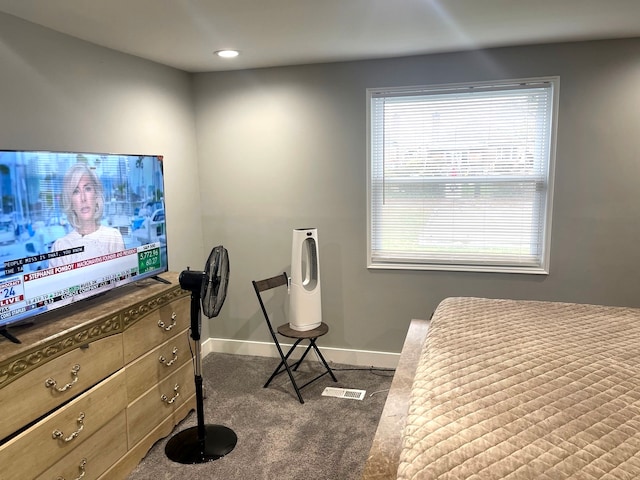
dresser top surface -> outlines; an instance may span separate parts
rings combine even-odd
[[[26,353],[82,328],[98,319],[113,315],[138,303],[179,288],[178,274],[174,272],[167,272],[158,276],[171,283],[164,283],[152,278],[141,280],[132,284],[117,288],[102,295],[81,301],[35,317],[33,323],[12,327],[11,332],[23,343],[17,344],[12,342],[0,336],[0,364],[12,358],[21,356]]]

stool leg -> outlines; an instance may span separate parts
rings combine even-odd
[[[284,372],[285,370],[282,370],[283,365],[287,371],[289,370],[289,366],[287,362],[288,359],[293,352],[296,347],[300,342],[302,340],[298,340],[289,350],[285,356],[281,349],[279,349],[281,360],[278,366],[274,371],[266,383],[265,382],[264,388],[266,388],[276,376]]]
[[[305,350],[303,354],[300,358],[293,366],[293,370],[296,371],[297,371],[298,366],[302,363],[305,358],[310,350],[312,346],[312,344],[310,343]],[[301,340],[297,341],[300,342],[300,341]]]
[[[286,370],[300,403],[304,405],[304,401],[301,395],[301,393],[296,383],[290,368],[288,364],[288,359],[297,346],[301,340],[297,340],[292,346],[289,350],[285,356],[282,356],[282,352],[279,348],[280,355],[282,360],[263,387],[266,388],[276,376]],[[284,366],[285,370],[280,370]]]
[[[312,339],[311,344],[310,344],[314,349],[318,356],[321,360],[330,375],[334,382],[337,382],[337,379],[334,374],[332,370],[329,366],[325,359],[318,348],[315,342],[315,339]]]

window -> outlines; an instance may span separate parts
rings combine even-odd
[[[548,274],[549,247],[558,77],[506,81],[505,82],[405,88],[371,89],[367,91],[369,107],[368,260],[370,268],[431,269]]]

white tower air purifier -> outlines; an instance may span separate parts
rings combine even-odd
[[[320,326],[322,319],[320,275],[317,230],[316,228],[293,229],[292,259],[291,264],[289,323],[292,329],[300,331],[308,331]]]

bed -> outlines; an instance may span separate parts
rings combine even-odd
[[[428,327],[428,333],[414,363],[415,371],[403,405],[395,404],[396,417],[385,416],[386,406],[380,425],[395,423],[399,433],[389,444],[377,434],[365,471],[365,479],[397,478],[401,480],[506,479],[640,479],[640,309],[562,303],[471,298],[448,298],[438,306]]]

